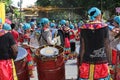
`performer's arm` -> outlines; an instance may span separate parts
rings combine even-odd
[[[84,40],[81,36],[80,41],[80,49],[78,57],[78,66],[82,64],[84,52]]]
[[[52,35],[49,31],[49,34],[48,32],[46,36],[45,36],[47,40],[47,43],[51,45],[55,45],[56,41],[54,38],[52,41]]]
[[[14,60],[17,56],[18,52],[18,48],[17,44],[12,45],[11,47],[13,51]]]
[[[13,59],[16,59],[18,51],[18,47],[11,33],[9,36],[9,45],[11,46],[12,50],[13,54],[12,52],[13,56]]]
[[[109,65],[110,64],[112,64],[112,55],[111,51],[112,51],[110,47],[110,44],[109,39],[105,39],[105,43],[106,53]]]
[[[116,28],[115,26],[109,25],[108,26],[109,30],[110,30],[115,33],[118,34],[120,32],[120,28]]]
[[[105,29],[104,42],[105,48],[107,57],[108,63],[111,64],[112,62],[112,55],[111,51],[112,51],[110,47],[110,43],[109,36],[110,35],[109,32],[108,28]]]

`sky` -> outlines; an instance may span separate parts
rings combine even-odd
[[[38,0],[21,0],[23,1],[22,6],[22,8],[25,8],[29,6],[34,5],[34,3]],[[19,8],[18,3],[19,2],[21,1],[19,0],[12,0],[13,4],[12,2],[12,5]]]

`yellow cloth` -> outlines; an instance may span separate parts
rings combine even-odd
[[[90,73],[89,78],[90,80],[94,80],[94,64],[90,64]]]
[[[5,22],[5,3],[0,3],[0,17],[2,20],[2,24],[6,23]]]
[[[13,59],[12,58],[12,62],[13,70],[13,78],[14,80],[18,80],[15,67]]]

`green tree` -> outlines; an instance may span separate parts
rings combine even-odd
[[[87,11],[88,11],[89,8],[93,7],[97,7],[103,11],[107,10],[108,11],[112,14],[110,15],[115,14],[116,14],[115,9],[116,7],[120,7],[120,1],[118,0],[37,0],[37,5],[40,6],[47,7],[45,6],[50,6],[62,8],[75,8],[74,11],[76,13],[80,15],[85,16]],[[78,7],[80,8],[77,8]]]

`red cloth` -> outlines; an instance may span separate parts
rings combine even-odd
[[[70,30],[70,40],[73,39],[75,39],[75,35],[73,30]]]
[[[13,77],[12,63],[12,61],[10,60],[0,60],[0,80],[14,80]]]
[[[66,36],[65,41],[65,48],[70,48],[70,42],[68,38]]]
[[[30,48],[26,48],[28,54],[27,57],[27,61],[32,61],[33,60],[32,55],[31,49]]]
[[[17,31],[13,30],[11,32],[13,36],[15,41],[17,42],[15,43],[18,43],[19,33]]]
[[[117,51],[118,50],[112,49],[112,64],[114,64],[115,65],[117,61]]]
[[[94,79],[98,79],[107,77],[108,75],[108,64],[106,63],[102,64],[97,64],[93,66],[95,66],[94,69]],[[83,64],[79,67],[80,72],[79,76],[81,77],[79,78],[87,78],[85,79],[89,78],[89,75],[90,71],[89,73],[90,69],[90,64],[85,63],[81,63]]]

